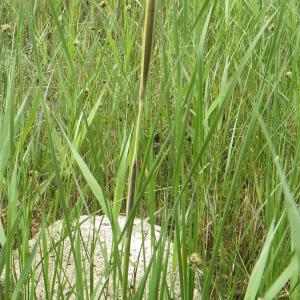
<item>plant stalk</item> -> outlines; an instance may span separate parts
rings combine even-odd
[[[150,65],[154,23],[155,11],[155,0],[148,0],[147,2],[145,20],[143,34],[143,45],[141,67],[141,75],[139,93],[139,107],[136,125],[133,160],[131,165],[129,182],[126,213],[128,225],[127,231],[125,237],[125,246],[123,260],[123,270],[122,293],[123,299],[127,299],[128,279],[128,273],[130,253],[130,249],[131,239],[134,217],[129,221],[129,217],[134,203],[137,171],[139,146],[141,134],[142,134],[142,120],[144,111],[144,107],[146,88]]]

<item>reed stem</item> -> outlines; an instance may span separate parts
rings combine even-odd
[[[136,125],[134,144],[134,153],[130,173],[128,193],[127,200],[127,208],[126,210],[127,220],[129,223],[126,234],[125,239],[125,245],[123,261],[123,274],[122,291],[123,299],[127,299],[128,277],[128,273],[130,253],[130,249],[132,229],[133,225],[134,217],[129,221],[129,217],[134,203],[137,171],[139,146],[141,134],[142,122],[144,107],[146,88],[150,65],[153,34],[154,21],[155,13],[155,0],[148,0],[147,3],[144,27],[143,34],[143,45],[141,67],[141,74],[139,94],[139,107]]]

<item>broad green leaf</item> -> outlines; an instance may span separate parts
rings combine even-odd
[[[122,148],[121,157],[117,175],[115,191],[114,195],[113,212],[114,217],[116,220],[120,212],[122,205],[123,192],[124,192],[126,177],[128,163],[127,165],[127,159],[130,146],[131,136],[131,132],[129,136],[127,139],[127,141]]]
[[[247,289],[244,300],[255,300],[262,282],[262,279],[265,268],[268,258],[274,236],[275,235],[274,224],[272,224],[269,229],[262,251],[259,258],[256,263],[253,270],[252,270]]]
[[[275,299],[278,294],[283,288],[291,277],[297,274],[298,269],[298,265],[297,260],[295,256],[294,255],[291,259],[290,263],[288,265],[274,282],[267,290],[262,298],[262,300],[270,300]]]
[[[94,195],[98,201],[100,205],[103,210],[104,214],[110,217],[111,207],[110,203],[106,200],[102,189],[101,187],[95,178],[82,158],[78,152],[75,148],[75,147],[64,132],[63,133],[64,135],[66,140],[77,163],[84,177],[92,191]]]

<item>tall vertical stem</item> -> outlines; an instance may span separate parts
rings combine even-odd
[[[134,202],[138,159],[139,146],[140,140],[145,98],[146,88],[150,64],[153,34],[154,21],[155,13],[155,0],[148,0],[147,3],[144,27],[143,34],[143,45],[141,67],[141,74],[139,94],[139,107],[136,125],[134,145],[134,153],[130,173],[128,193],[127,200],[127,207],[126,212],[128,221]],[[125,245],[123,261],[123,276],[122,289],[123,299],[127,299],[128,277],[128,273],[130,253],[131,236],[132,232],[133,222],[133,218],[129,223],[125,238]]]

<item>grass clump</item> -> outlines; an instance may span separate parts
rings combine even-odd
[[[76,284],[70,294],[80,299],[94,299],[101,290],[101,285],[88,286],[81,255],[79,216],[106,214],[113,229],[113,250],[108,264],[116,297],[121,287],[124,298],[170,299],[176,283],[166,281],[169,263],[177,275],[181,299],[194,299],[196,287],[204,299],[254,299],[299,298],[299,189],[299,16],[299,4],[297,0],[247,1],[147,1],[147,6],[138,1],[27,1],[0,1],[0,173],[0,271],[4,288],[2,299],[33,299],[37,296],[34,284],[34,260],[39,250],[46,258],[47,226],[59,219],[63,220],[63,235],[72,244],[72,256],[76,262]],[[153,257],[140,284],[131,289],[126,275],[129,262],[131,229],[134,216],[145,219],[150,223]],[[45,263],[42,275],[49,300],[53,294],[55,280],[48,275]],[[61,271],[63,242],[58,245],[56,265],[57,275]],[[127,209],[127,223],[121,231],[117,220]],[[19,275],[14,272],[15,254],[22,269]],[[36,245],[29,245],[29,239],[39,231]],[[162,227],[158,240],[154,233],[156,223]],[[172,240],[174,249],[170,258],[166,254]],[[152,38],[155,8],[155,39]],[[92,267],[88,277],[93,278]],[[119,251],[124,243],[124,253]]]

